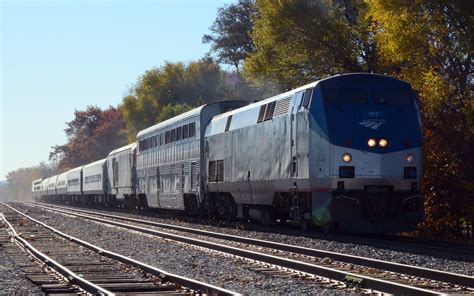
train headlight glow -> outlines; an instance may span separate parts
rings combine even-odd
[[[415,158],[413,154],[408,154],[406,158],[407,162],[409,163],[413,163],[415,160]]]
[[[349,153],[344,153],[342,156],[342,160],[346,163],[347,163],[351,162],[352,158],[351,154]]]
[[[377,142],[375,139],[371,138],[368,140],[368,145],[369,147],[373,147],[376,146]]]
[[[379,146],[383,148],[387,146],[388,146],[388,141],[385,139],[380,139],[379,142]]]

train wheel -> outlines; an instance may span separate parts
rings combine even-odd
[[[262,224],[266,226],[269,226],[273,224],[274,223],[272,210],[271,207],[264,207],[261,212],[261,216]]]
[[[330,223],[330,222],[326,224],[322,227],[323,232],[326,234],[330,233],[331,231],[332,233],[333,227],[333,223]]]
[[[299,224],[300,224],[301,229],[304,231],[306,231],[309,225],[309,220],[303,219],[302,219]]]

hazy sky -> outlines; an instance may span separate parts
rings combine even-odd
[[[215,19],[218,8],[234,1],[200,0],[182,0],[102,1],[70,1],[66,0],[46,1],[17,1],[0,0],[1,20],[1,55],[0,156],[0,181],[8,172],[18,168],[35,165],[47,159],[52,146],[67,142],[64,134],[65,122],[72,120],[74,109],[82,109],[91,104],[101,107],[116,106],[129,88],[145,70],[162,65],[164,61],[188,61],[200,58],[208,51],[209,45],[202,45],[201,39]]]

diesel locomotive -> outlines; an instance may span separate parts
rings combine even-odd
[[[253,217],[265,224],[282,223],[295,223],[305,227],[311,223],[327,230],[345,232],[388,233],[414,230],[423,219],[423,199],[420,189],[422,173],[422,137],[419,102],[416,94],[408,83],[383,75],[364,73],[352,73],[329,77],[267,99],[250,104],[243,101],[224,101],[207,104],[140,131],[137,135],[136,142],[113,151],[104,159],[71,170],[60,175],[33,181],[32,193],[35,199],[84,203],[98,203],[111,206],[122,205],[144,208],[157,208],[186,211],[191,214],[201,214],[246,220]]]

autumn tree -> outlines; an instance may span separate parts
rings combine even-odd
[[[256,1],[257,13],[254,21],[255,25],[251,34],[255,49],[244,62],[244,74],[248,79],[261,84],[272,82],[280,85],[281,89],[293,88],[326,76],[339,73],[378,70],[376,45],[370,19],[364,19],[364,13],[367,7],[363,0],[330,0],[326,1],[312,0],[285,0],[281,1],[260,0]]]
[[[24,201],[31,200],[31,196],[32,182],[37,179],[42,178],[48,177],[57,173],[58,171],[55,163],[51,163],[47,164],[43,162],[38,165],[30,167],[24,168],[20,168],[14,171],[9,172],[6,177],[6,184],[2,184],[0,190],[1,200],[7,201],[20,200]]]
[[[125,123],[122,114],[119,109],[111,106],[107,109],[103,110],[95,106],[88,106],[85,111],[75,111],[73,120],[65,124],[68,126],[65,130],[68,140],[66,144],[54,146],[48,159],[58,161],[58,166],[61,171],[69,169],[95,161],[106,157],[110,151],[127,144],[125,132]]]
[[[458,0],[452,1],[439,0],[434,1],[370,0],[367,16],[375,21],[376,37],[379,45],[381,62],[393,69],[390,74],[409,81],[419,91],[423,106],[423,120],[425,139],[425,173],[424,186],[426,218],[422,231],[431,236],[450,238],[461,237],[462,224],[471,224],[474,219],[474,136],[474,115],[473,94],[469,84],[469,79],[474,71],[473,56],[474,27],[473,6],[467,1]]]
[[[237,73],[240,73],[241,64],[249,54],[254,51],[254,45],[250,34],[253,28],[253,20],[255,19],[257,11],[253,0],[240,0],[235,4],[229,5],[219,8],[217,17],[210,29],[210,33],[203,36],[203,43],[211,43],[211,53],[216,54],[218,63],[228,64],[234,66]]]

